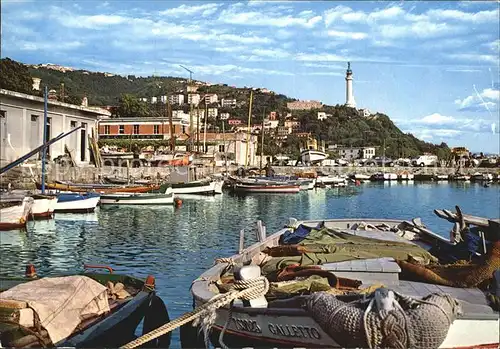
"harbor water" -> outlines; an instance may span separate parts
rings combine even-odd
[[[197,197],[183,199],[182,207],[107,207],[98,209],[95,213],[83,215],[59,214],[53,220],[29,222],[27,231],[9,231],[0,233],[0,273],[4,276],[22,276],[26,264],[33,263],[41,276],[82,271],[83,264],[107,264],[117,271],[145,278],[148,274],[155,275],[158,293],[166,303],[172,319],[193,308],[189,290],[192,281],[213,264],[216,257],[228,257],[237,251],[240,230],[245,228],[245,247],[255,242],[256,222],[261,219],[266,226],[268,235],[282,227],[290,217],[301,219],[352,218],[397,218],[410,219],[418,217],[433,231],[447,237],[452,225],[434,215],[433,209],[453,209],[458,204],[464,213],[495,218],[499,216],[500,198],[500,186],[496,185],[486,188],[476,183],[396,183],[386,182],[382,183],[370,183],[342,188],[317,189],[297,194],[234,196],[228,193],[213,197]],[[173,335],[172,348],[180,347],[178,332]]]

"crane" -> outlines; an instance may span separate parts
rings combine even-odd
[[[181,67],[187,71],[188,71],[190,75],[189,80],[190,83],[192,79],[192,75],[194,72],[187,68],[182,65],[178,65]]]

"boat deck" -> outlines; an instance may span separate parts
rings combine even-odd
[[[459,318],[470,319],[479,319],[483,320],[490,319],[496,320],[499,316],[499,313],[494,311],[488,304],[483,292],[477,288],[458,288],[418,282],[400,280],[398,285],[392,285],[390,288],[399,293],[410,296],[419,298],[424,297],[432,293],[444,293],[448,294],[459,301],[462,307],[463,315]]]

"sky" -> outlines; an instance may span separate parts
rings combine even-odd
[[[500,102],[499,65],[500,46],[499,19],[500,2],[388,1],[323,2],[287,1],[198,2],[150,1],[67,1],[1,0],[2,30],[1,55],[29,64],[52,63],[95,71],[104,71],[119,74],[189,76],[178,64],[186,66],[194,72],[193,79],[239,86],[264,87],[294,98],[319,100],[328,105],[345,104],[345,70],[350,60],[354,79],[354,96],[358,107],[387,114],[401,130],[412,133],[421,139],[435,143],[446,142],[451,146],[466,146],[472,151],[498,153],[500,145],[499,106]]]

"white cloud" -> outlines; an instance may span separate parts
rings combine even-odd
[[[486,88],[481,91],[478,95],[476,94],[471,95],[463,99],[459,99],[455,100],[455,103],[461,111],[472,111],[476,112],[481,111],[488,111],[487,107],[491,110],[497,110],[500,100],[500,90],[490,88]]]
[[[254,49],[253,51],[252,49],[252,54],[263,57],[270,57],[278,59],[281,59],[289,57],[290,55],[289,53],[283,50],[279,49]]]
[[[183,4],[175,8],[171,8],[163,11],[160,11],[160,15],[167,16],[184,16],[193,15],[201,13],[204,17],[209,15],[214,14],[221,5],[213,3],[207,3],[209,4],[197,5],[191,6]]]
[[[424,38],[431,38],[449,35],[450,34],[468,30],[464,27],[455,26],[444,23],[419,22],[409,25],[382,25],[378,28],[379,32],[383,38],[393,39],[413,37]]]
[[[454,53],[452,54],[448,54],[447,57],[448,57],[455,60],[460,60],[473,62],[480,63],[492,63],[498,66],[500,58],[498,56],[486,54],[480,54],[458,53]]]
[[[328,30],[330,31],[327,31],[327,35],[331,37],[343,38],[348,39],[359,40],[367,38],[369,36],[365,33],[359,32],[348,32],[332,30]]]
[[[78,41],[60,42],[61,41],[56,42],[52,42],[46,41],[48,42],[39,41],[35,42],[23,41],[19,41],[17,44],[20,50],[27,51],[51,50],[63,51],[72,50],[83,47],[84,45],[83,43]]]
[[[312,28],[322,20],[322,16],[314,16],[314,13],[304,16],[295,17],[291,15],[281,15],[279,14],[275,16],[269,15],[269,11],[261,12],[254,11],[246,12],[240,12],[231,7],[231,8],[223,10],[220,15],[218,20],[223,23],[253,26],[260,26],[279,27],[281,28],[295,26],[299,26],[307,28]]]
[[[346,57],[344,57],[329,53],[300,53],[296,55],[296,60],[301,61],[311,61],[315,62],[320,61],[335,61],[344,62],[348,60]]]
[[[493,10],[478,11],[474,13],[461,11],[462,10],[448,9],[431,9],[426,12],[427,17],[434,18],[441,20],[455,20],[459,21],[479,23],[490,22],[498,22],[499,17],[499,13],[497,9]]]
[[[309,67],[319,68],[328,69],[346,69],[346,66],[332,64],[316,63],[304,63],[304,66]]]
[[[428,124],[448,124],[453,123],[456,121],[454,117],[449,116],[445,116],[438,113],[436,113],[423,117],[420,121],[421,123]]]

